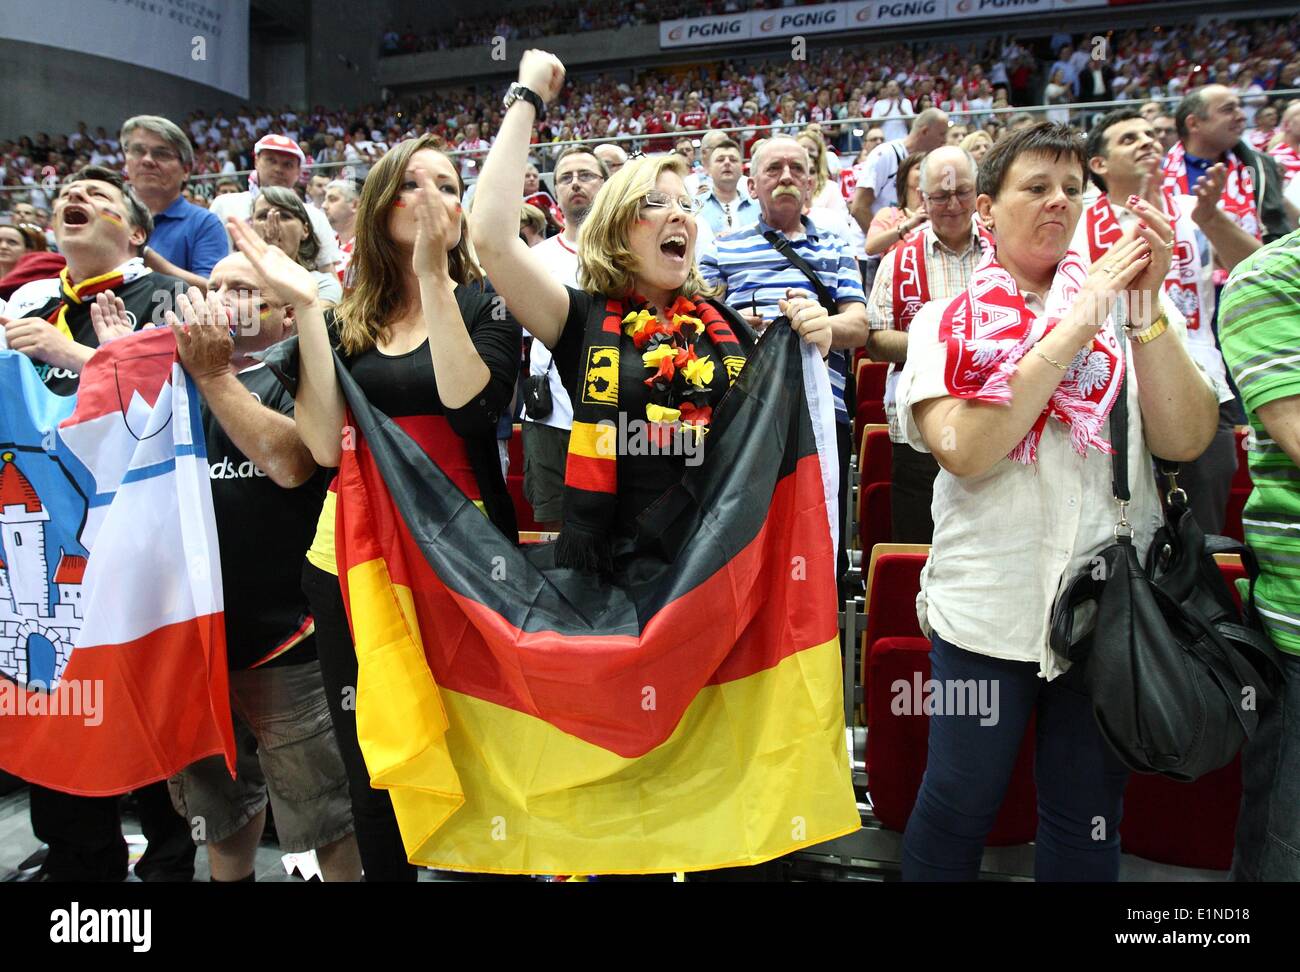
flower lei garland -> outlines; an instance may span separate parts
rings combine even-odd
[[[650,401],[646,407],[646,416],[658,433],[660,443],[674,432],[677,425],[690,430],[698,437],[706,432],[712,416],[712,406],[698,404],[700,400],[707,399],[716,364],[709,356],[696,354],[696,344],[706,325],[695,315],[696,305],[685,297],[679,297],[665,313],[666,323],[646,309],[630,312],[623,319],[624,329],[642,355],[644,366],[655,370],[643,383],[650,389]]]

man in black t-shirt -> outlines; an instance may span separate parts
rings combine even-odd
[[[315,650],[314,626],[300,582],[302,560],[315,532],[328,480],[300,439],[293,420],[294,401],[266,366],[250,357],[291,335],[294,326],[292,308],[261,294],[247,258],[237,253],[222,259],[214,268],[206,298],[196,287],[178,300],[179,315],[166,315],[176,336],[179,358],[200,392],[221,564],[232,708],[239,747],[236,779],[232,781],[220,755],[197,762],[168,782],[177,811],[195,823],[194,838],[208,845],[213,881],[251,881],[269,799],[274,805],[278,841],[283,852],[315,851],[325,880],[360,880],[361,873],[345,772],[333,729]]]
[[[15,291],[7,305],[3,322],[7,345],[32,357],[47,387],[59,395],[74,395],[80,372],[102,341],[150,323],[162,324],[164,311],[173,308],[176,295],[185,291],[182,280],[147,269],[138,254],[153,228],[152,215],[117,172],[91,165],[74,174],[61,186],[52,211],[55,239],[68,264],[58,277],[33,281]],[[100,335],[90,313],[98,300],[102,309],[112,302],[118,324],[115,333]]]

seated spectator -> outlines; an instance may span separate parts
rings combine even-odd
[[[537,245],[546,239],[547,220],[542,211],[535,206],[524,203],[521,210],[520,223],[520,236],[530,248]]]
[[[292,190],[274,186],[263,189],[254,204],[252,226],[259,236],[267,243],[280,249],[296,262],[311,271],[317,285],[319,299],[324,308],[331,307],[342,298],[342,289],[337,274],[314,270],[321,245],[309,218],[307,207]]]
[[[5,276],[14,269],[22,255],[29,250],[29,237],[19,226],[9,225],[0,225],[0,279]]]
[[[6,274],[0,277],[0,301],[8,300],[15,291],[25,284],[35,280],[56,277],[66,264],[64,256],[48,250],[46,237],[39,227],[32,224],[21,224],[5,228],[16,230],[23,239],[23,251]]]
[[[595,146],[593,153],[603,161],[611,176],[617,172],[628,160],[628,154],[624,147],[614,143],[605,143]]]
[[[928,153],[918,152],[907,156],[899,166],[897,177],[899,182],[906,186],[906,198],[904,204],[884,207],[873,217],[866,238],[866,254],[876,257],[891,251],[913,231],[927,222],[926,208],[920,189],[921,164]]]
[[[974,131],[963,138],[959,144],[960,147],[970,153],[978,165],[992,147],[994,139],[987,131]]]

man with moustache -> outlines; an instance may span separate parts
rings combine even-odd
[[[1161,148],[1153,124],[1131,109],[1119,109],[1102,116],[1089,134],[1085,148],[1090,174],[1102,194],[1086,208],[1077,225],[1073,248],[1089,262],[1098,261],[1136,218],[1127,207],[1142,199],[1161,210],[1170,220],[1174,235],[1171,268],[1164,285],[1164,295],[1185,323],[1188,351],[1216,388],[1220,403],[1220,426],[1213,443],[1198,460],[1180,465],[1178,483],[1185,490],[1198,523],[1210,534],[1223,530],[1229,492],[1236,465],[1234,398],[1212,327],[1215,311],[1211,253],[1229,270],[1260,246],[1259,242],[1234,222],[1219,206],[1228,171],[1222,162],[1209,167],[1195,184],[1193,195],[1166,195],[1161,186]]]
[[[934,482],[940,468],[931,453],[914,450],[908,443],[898,419],[895,398],[898,376],[907,357],[908,328],[913,317],[930,300],[948,300],[965,291],[984,250],[975,218],[977,164],[968,151],[954,146],[945,146],[929,152],[921,166],[920,187],[930,221],[911,233],[883,259],[874,281],[867,309],[870,328],[866,351],[874,360],[891,362],[885,388],[885,407],[892,446],[891,489],[892,540],[902,543],[931,543],[933,535],[932,503]]]
[[[840,464],[840,509],[847,486],[847,467],[851,440],[850,419],[845,400],[847,368],[842,350],[864,346],[868,336],[867,314],[858,264],[847,242],[817,227],[802,211],[814,180],[808,153],[794,137],[777,134],[759,144],[750,162],[749,193],[759,204],[758,220],[717,239],[699,255],[699,269],[706,283],[726,286],[723,298],[759,332],[780,314],[779,302],[797,296],[819,300],[826,307],[832,329],[832,349],[827,361],[833,394]],[[785,253],[793,253],[813,268],[827,296],[821,297],[809,279]],[[839,576],[843,577],[847,558],[841,542]]]

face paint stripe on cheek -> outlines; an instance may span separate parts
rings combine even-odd
[[[115,214],[107,211],[101,211],[99,214],[101,218],[105,219],[111,223],[120,227],[125,225],[124,221]]]

